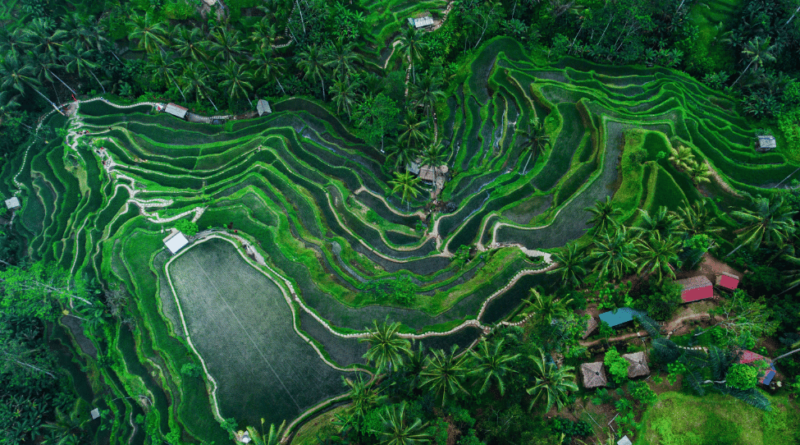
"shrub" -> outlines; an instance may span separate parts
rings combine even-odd
[[[574,421],[563,418],[555,417],[550,424],[550,427],[555,433],[564,434],[565,438],[563,443],[570,443],[570,439],[575,436],[584,437],[592,435],[593,431],[591,425],[587,422],[582,420]]]
[[[182,375],[194,378],[201,376],[202,368],[195,364],[191,363],[184,363],[181,368],[180,371]]]
[[[649,316],[656,320],[661,321],[669,319],[682,302],[681,297],[681,286],[671,281],[666,281],[659,286],[652,281],[649,286],[636,301],[635,308],[647,312]]]
[[[649,405],[655,403],[657,398],[657,394],[653,391],[645,381],[639,381],[635,382],[630,382],[628,386],[629,391],[632,397],[643,405]]]
[[[736,389],[743,390],[753,389],[757,383],[758,370],[754,367],[743,364],[733,364],[728,371],[726,375],[726,384]]]
[[[188,237],[193,237],[198,231],[198,225],[190,220],[185,219],[181,219],[176,222],[175,227],[178,230]]]
[[[622,383],[627,379],[629,362],[621,356],[614,346],[605,354],[604,361],[604,365],[608,368],[613,380],[618,384]]]

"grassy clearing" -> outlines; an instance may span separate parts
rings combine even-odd
[[[656,404],[647,411],[643,418],[644,430],[636,439],[636,445],[701,445],[705,444],[726,445],[787,445],[796,444],[800,436],[796,426],[800,418],[796,405],[785,396],[780,397],[768,396],[773,408],[770,412],[761,411],[735,398],[714,394],[699,397],[676,392],[669,392],[660,395]]]

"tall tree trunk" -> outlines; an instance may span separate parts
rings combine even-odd
[[[800,10],[800,5],[794,12],[790,18],[786,23],[784,26],[790,25],[788,24],[793,20],[796,15]]]
[[[12,355],[4,352],[1,353],[9,358],[9,360],[17,364],[37,371],[45,374],[55,379],[58,379],[54,374],[50,372],[27,363],[16,360]]]
[[[184,102],[188,102],[182,90],[173,77],[173,82],[180,93],[184,101]]]
[[[575,44],[577,39],[583,28],[585,21],[584,21],[576,34],[571,44],[569,49],[571,51]]]
[[[753,59],[746,67],[740,75],[736,80],[731,86],[734,86],[742,77],[749,69],[751,65],[755,62],[755,59]]]
[[[39,94],[42,97],[58,112],[63,115],[65,114],[53,103],[53,102],[37,89],[33,88],[33,90]]]
[[[326,101],[325,88],[324,80],[320,72],[319,77],[321,82],[321,86],[323,97],[323,101]]]
[[[51,71],[49,69],[48,72],[58,80],[60,81],[60,83],[64,85],[68,90],[72,92],[75,97],[77,98],[78,94],[67,84],[60,78]]]
[[[726,258],[734,253],[740,249],[740,248],[744,246],[744,242],[743,241],[740,245],[726,255],[725,258]]]
[[[279,87],[284,95],[286,95],[286,93],[279,80],[277,76],[275,77],[276,81],[279,86]]]
[[[515,11],[517,6],[518,0],[515,0],[514,5],[512,9],[512,15],[511,19],[513,20],[515,15]]]
[[[603,32],[596,43],[596,45],[599,45],[602,41],[605,34],[608,28],[613,20],[615,16],[613,13],[609,20],[606,27],[605,27]]]
[[[800,352],[800,348],[796,349],[795,349],[776,358],[772,360],[773,362],[773,363],[778,360],[786,357],[795,353]]]
[[[301,8],[298,1],[296,0],[295,1],[295,3],[299,13],[301,19],[301,23],[303,28],[304,35],[304,37],[306,33],[306,29],[304,24],[304,20]]]
[[[97,77],[94,75],[93,71],[89,70],[90,73],[97,82],[101,87],[102,90],[105,95],[106,91],[104,87]]]
[[[529,158],[525,165],[525,167],[523,169],[523,176],[524,176],[527,169],[528,164],[532,158],[533,152],[532,150],[530,154],[529,153]]]

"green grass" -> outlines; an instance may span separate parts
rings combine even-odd
[[[797,406],[785,396],[767,396],[772,405],[772,411],[766,412],[755,408],[737,399],[716,394],[709,394],[701,397],[675,392],[668,392],[660,395],[657,402],[645,414],[642,420],[644,427],[636,438],[635,445],[789,445],[796,444],[800,437],[797,427],[800,417]]]

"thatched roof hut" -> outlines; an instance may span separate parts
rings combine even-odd
[[[587,323],[586,329],[585,330],[582,336],[583,339],[586,339],[590,334],[596,330],[598,326],[598,322],[594,317],[590,317]]]
[[[603,362],[595,362],[593,363],[585,363],[581,364],[581,371],[583,378],[584,387],[588,389],[591,388],[602,387],[606,386],[608,382],[603,367]]]
[[[650,371],[646,361],[646,357],[644,352],[637,352],[635,353],[621,355],[629,362],[628,373],[628,377],[632,378],[649,375]]]

